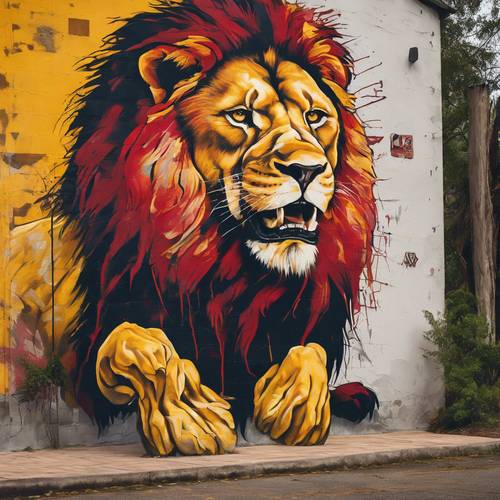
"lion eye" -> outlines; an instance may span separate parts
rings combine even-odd
[[[327,118],[327,114],[323,111],[314,109],[309,111],[305,114],[306,122],[313,128],[317,128],[325,123],[325,122]]]
[[[250,110],[243,108],[238,108],[233,110],[226,112],[226,115],[230,122],[235,122],[235,124],[241,124],[252,125],[252,113]]]

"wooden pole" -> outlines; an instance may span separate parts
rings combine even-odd
[[[494,239],[494,223],[490,181],[489,149],[490,143],[490,100],[486,84],[469,88],[469,159],[468,163],[470,204],[472,227],[473,266],[475,289],[479,310],[487,319],[490,331],[489,341],[493,344],[495,340],[495,277],[496,257],[494,253],[495,244]]]
[[[496,342],[500,344],[500,330],[498,322],[500,315],[500,301],[498,296],[500,288],[500,250],[499,246],[500,234],[500,140],[500,97],[497,97],[496,102],[493,121],[491,128],[490,157],[490,167],[492,183],[492,192],[494,220],[495,224],[494,231],[494,256],[496,255],[496,301]]]

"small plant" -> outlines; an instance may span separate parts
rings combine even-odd
[[[445,390],[445,405],[432,426],[435,429],[454,429],[472,424],[485,425],[492,425],[498,422],[500,411],[500,345],[488,345],[488,326],[484,317],[478,314],[475,297],[464,290],[458,290],[451,293],[447,299],[445,316],[436,318],[427,310],[425,314],[431,328],[424,336],[437,347],[436,351],[427,351],[426,354],[438,360],[444,368]]]
[[[65,377],[64,370],[58,358],[51,358],[45,367],[40,367],[23,359],[19,361],[25,370],[25,378],[23,384],[18,388],[17,395],[21,403],[41,403],[49,398],[54,388],[58,388],[64,386]]]
[[[39,410],[42,415],[48,440],[53,448],[59,448],[58,409],[58,392],[65,382],[65,372],[58,358],[51,358],[45,367],[40,367],[24,359],[19,360],[25,371],[25,378],[23,383],[18,389],[16,395],[21,403],[32,404]]]

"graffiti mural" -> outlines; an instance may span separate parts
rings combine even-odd
[[[125,21],[82,67],[89,79],[76,93],[69,110],[69,148],[64,175],[40,202],[50,216],[16,229],[11,244],[13,288],[19,300],[11,306],[17,311],[16,329],[33,331],[47,347],[51,342],[68,376],[63,395],[68,404],[81,406],[103,430],[119,416],[137,412],[139,434],[150,455],[225,453],[235,447],[238,427],[243,434],[248,420],[274,440],[289,445],[322,445],[328,436],[332,413],[356,422],[373,413],[378,398],[359,382],[330,389],[329,378],[340,370],[346,345],[345,331],[358,309],[359,280],[364,270],[370,280],[373,233],[376,221],[372,152],[348,89],[354,64],[330,15],[280,0],[170,0]],[[58,272],[51,287],[49,261]]]

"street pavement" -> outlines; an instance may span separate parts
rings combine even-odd
[[[251,479],[229,480],[190,483],[166,484],[145,488],[110,489],[99,493],[93,491],[83,494],[49,497],[62,500],[151,499],[201,499],[206,500],[285,499],[290,500],[311,497],[315,499],[416,499],[420,500],[435,499],[500,499],[500,454],[483,456],[437,459],[429,461],[362,468],[358,469],[318,473],[284,475]]]
[[[342,472],[323,475],[297,476],[311,478],[312,483],[281,478],[267,479],[273,474],[295,474],[349,469],[438,458],[491,454],[500,450],[500,439],[469,436],[431,433],[419,431],[404,431],[391,433],[348,436],[332,435],[322,447],[293,447],[270,445],[239,447],[231,454],[212,456],[174,456],[166,458],[146,458],[140,444],[67,448],[56,450],[44,450],[0,453],[0,498],[5,498],[89,489],[99,490],[108,487],[123,488],[122,497],[134,485],[152,485],[176,482],[181,490],[167,490],[169,497],[186,496],[185,488],[195,488],[196,481],[217,481],[239,478],[267,477],[252,483],[223,483],[222,491],[226,498],[255,498],[255,492],[265,493],[268,489],[260,490],[260,482],[269,483],[269,491],[274,491],[276,498],[291,498],[321,494],[328,498],[346,483],[358,493],[381,482],[390,485],[391,479],[370,478],[371,469],[364,473],[349,473],[356,479],[346,482]],[[206,493],[202,488],[212,488],[215,483],[200,483],[202,498],[213,496],[211,490]],[[396,470],[394,484],[405,485],[405,473],[398,475]],[[440,485],[432,476],[429,484]],[[159,498],[165,498],[165,493],[159,489]],[[487,470],[478,474],[490,474]],[[452,481],[451,486],[460,483]],[[311,490],[302,491],[305,486]]]

